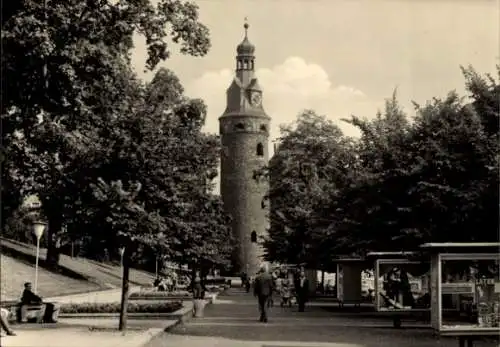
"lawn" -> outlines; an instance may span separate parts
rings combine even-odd
[[[20,298],[24,283],[29,281],[34,283],[35,273],[35,268],[31,265],[4,255],[0,255],[1,299],[3,301],[16,300]],[[97,284],[82,280],[77,280],[39,268],[38,281],[38,292],[43,297],[47,297],[98,290],[101,288]]]
[[[61,269],[70,274],[77,275],[72,278],[43,269],[39,269],[39,291],[42,296],[53,296],[104,289],[119,288],[121,284],[121,269],[120,265],[102,263],[84,258],[61,255],[59,263]],[[34,246],[6,239],[0,237],[0,244],[2,249],[1,260],[1,287],[2,301],[6,298],[18,298],[22,289],[23,282],[34,281],[34,267],[36,250]],[[154,274],[139,270],[131,269],[130,274],[131,285],[150,286],[154,280]],[[46,249],[42,248],[40,252],[40,259],[45,259]]]

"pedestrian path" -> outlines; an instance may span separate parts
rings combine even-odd
[[[385,347],[389,346],[400,347],[456,347],[457,341],[451,338],[436,339],[426,325],[417,322],[405,324],[406,329],[394,329],[392,321],[389,317],[364,317],[360,315],[343,315],[316,305],[308,305],[305,312],[298,312],[296,307],[284,309],[276,306],[270,310],[268,323],[258,322],[259,315],[256,300],[251,293],[247,293],[240,289],[231,289],[225,295],[221,295],[215,303],[207,307],[204,318],[194,319],[187,323],[174,327],[167,333],[161,334],[150,342],[146,347],[278,347]],[[477,343],[477,347],[497,347],[494,343]]]
[[[153,337],[162,331],[162,329],[153,329],[138,331],[133,330],[125,333],[114,331],[91,331],[87,328],[81,328],[77,329],[57,329],[35,330],[24,330],[17,336],[1,337],[1,346],[6,347],[65,347],[69,346],[76,347],[100,346],[113,347],[135,347],[144,345]]]
[[[313,342],[279,341],[247,341],[215,337],[182,336],[170,334],[166,334],[159,338],[154,339],[154,341],[146,345],[146,347],[152,346],[153,342],[155,347],[233,347],[364,347],[366,345],[349,343],[337,343],[333,342],[323,343]]]
[[[121,288],[117,289],[111,289],[107,290],[76,294],[45,298],[44,297],[44,301],[48,302],[69,303],[85,303],[89,302],[94,303],[102,303],[121,302]],[[140,287],[131,287],[130,292],[136,291]]]

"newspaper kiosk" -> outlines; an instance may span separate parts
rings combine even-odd
[[[393,318],[394,327],[401,328],[401,319],[405,316],[414,316],[420,314],[424,314],[430,310],[430,262],[426,259],[422,259],[419,253],[409,252],[372,252],[367,254],[367,258],[374,263],[375,293],[374,307],[377,312],[391,315]]]
[[[367,263],[365,259],[357,257],[339,257],[333,260],[336,265],[336,298],[341,308],[346,304],[352,304],[355,306],[360,306],[362,299],[362,276],[363,270],[367,267]]]
[[[498,338],[500,334],[500,274],[499,270],[500,258],[500,243],[428,243],[420,247],[429,254],[431,262],[431,326],[439,336],[457,336],[460,347],[472,347],[475,340],[482,338]]]

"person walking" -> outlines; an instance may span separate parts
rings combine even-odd
[[[9,312],[8,310],[4,308],[0,308],[0,321],[1,329],[5,332],[7,336],[16,336],[16,334],[10,327],[8,320]],[[0,332],[1,337],[5,337],[4,336],[3,332],[0,331]]]
[[[291,307],[292,304],[290,299],[291,295],[291,283],[288,277],[285,275],[281,282],[280,294],[281,296],[281,307],[283,307],[287,306]]]
[[[193,316],[199,318],[203,317],[204,312],[204,308],[206,303],[204,299],[205,297],[206,288],[199,272],[197,271],[192,281],[191,287],[193,294]]]
[[[305,308],[305,303],[307,302],[309,291],[309,282],[305,275],[305,270],[301,269],[298,277],[295,282],[295,289],[297,298],[298,308],[299,306],[298,311],[300,312],[304,312]]]
[[[268,322],[268,318],[267,313],[269,300],[274,288],[273,278],[269,272],[268,264],[262,264],[258,275],[255,279],[254,286],[254,296],[258,298],[258,304],[260,312],[260,322]]]

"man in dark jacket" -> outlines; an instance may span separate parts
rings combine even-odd
[[[267,264],[262,264],[259,275],[255,278],[254,287],[254,295],[258,298],[258,302],[260,313],[260,322],[267,322],[268,320],[267,313],[268,305],[267,305],[274,288],[273,279],[270,273],[269,273]]]
[[[37,312],[37,321],[40,322],[42,321],[45,314],[46,307],[43,303],[43,301],[41,297],[32,292],[32,286],[30,282],[24,283],[24,288],[21,299],[20,306],[20,314],[21,314],[20,318],[21,322],[27,322],[28,311],[29,305],[40,305],[40,309]]]
[[[298,308],[299,312],[304,312],[305,306],[309,293],[309,282],[305,275],[305,272],[302,268],[299,274],[299,275],[296,279],[294,284],[297,298]]]

